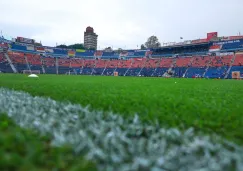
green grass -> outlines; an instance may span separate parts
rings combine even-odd
[[[96,170],[92,162],[87,162],[80,157],[74,155],[71,148],[67,147],[50,147],[50,137],[41,137],[36,133],[29,130],[22,129],[16,125],[5,115],[1,113],[0,118],[0,171],[6,171],[10,170],[13,171],[17,170],[22,171],[46,171],[50,170],[63,171],[76,171],[85,170],[89,171]]]
[[[206,133],[216,133],[239,144],[243,144],[243,136],[242,132],[243,122],[243,81],[229,80],[210,80],[178,79],[148,78],[122,77],[74,76],[41,75],[38,79],[29,78],[25,75],[0,75],[0,86],[5,87],[12,88],[16,90],[23,90],[33,95],[50,97],[53,99],[61,101],[69,101],[81,104],[85,106],[90,105],[92,109],[111,111],[127,116],[138,114],[144,122],[152,122],[156,119],[165,127],[178,127],[182,129],[193,127],[198,131]]]

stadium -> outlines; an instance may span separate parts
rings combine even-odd
[[[14,31],[17,35],[22,30],[23,36],[10,37],[1,34],[0,39],[0,170],[9,171],[45,171],[49,170],[62,171],[232,171],[243,171],[243,80],[243,38],[241,34],[229,36],[219,36],[218,32],[207,32],[203,38],[188,40],[180,37],[178,42],[159,43],[156,36],[149,37],[147,42],[136,48],[114,48],[110,46],[99,48],[98,36],[89,25],[84,32],[84,43],[79,43],[67,46],[63,44],[54,46],[38,43],[34,37],[43,37],[32,35],[41,25],[42,21],[52,17],[49,13],[47,18],[43,17],[48,10],[41,11],[43,19],[35,18],[34,22],[37,26],[28,30],[15,29],[12,25],[8,32]],[[99,9],[105,10],[124,9],[128,13],[132,2],[117,9],[117,0],[113,8],[101,6],[87,5],[83,9],[92,7],[95,17],[99,17]],[[35,7],[49,8],[60,15],[56,7],[62,6],[61,1],[55,2],[53,8],[50,1],[37,5],[33,1],[35,11],[39,10]],[[135,17],[139,7],[144,10],[142,0],[131,10]],[[93,14],[89,13],[81,16],[83,24],[87,15],[90,21]],[[115,25],[113,20],[105,21],[104,27]],[[64,5],[64,13],[70,9],[74,11],[75,7],[69,8],[69,2]],[[31,16],[28,11],[28,16],[26,20],[21,20],[24,24]],[[133,38],[124,40],[129,42],[137,37],[135,33]],[[82,1],[80,5],[92,3]],[[4,24],[4,20],[0,17],[0,24]],[[23,3],[25,7],[33,2]],[[62,33],[58,38],[71,32]],[[194,30],[195,35],[203,35]],[[50,41],[55,41],[50,33]],[[187,32],[182,30],[172,32]],[[144,17],[143,26],[147,18]],[[58,19],[53,17],[58,24]],[[65,17],[60,22],[64,23]],[[204,30],[208,29],[200,25]],[[101,26],[96,29],[102,30]],[[150,16],[151,24],[153,20]],[[69,39],[65,37],[59,39]]]
[[[195,78],[196,77],[203,78],[234,79],[241,79],[243,72],[243,36],[237,36],[219,37],[217,32],[207,33],[207,38],[176,43],[172,43],[156,49],[111,51],[72,49],[64,49],[52,47],[40,46],[34,46],[34,40],[21,37],[17,37],[14,42],[8,41],[3,38],[0,40],[2,49],[1,58],[1,72],[6,73],[30,73],[34,72],[44,74],[65,74],[114,76],[115,73],[118,76],[134,76],[159,77]],[[30,42],[30,44],[25,44],[25,42]]]

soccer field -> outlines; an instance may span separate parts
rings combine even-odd
[[[243,81],[231,80],[214,80],[198,79],[152,78],[130,77],[110,77],[88,76],[68,76],[42,75],[38,78],[29,78],[25,75],[20,75],[2,74],[0,77],[0,86],[11,89],[24,91],[29,93],[33,96],[49,97],[54,100],[64,102],[69,102],[82,105],[83,107],[88,106],[91,111],[104,111],[107,115],[111,112],[125,118],[130,118],[137,114],[142,122],[152,125],[158,124],[165,129],[176,128],[181,131],[185,131],[190,128],[194,128],[196,133],[201,133],[205,135],[218,135],[224,139],[226,139],[242,146],[243,142],[243,136],[242,132],[243,122]]]
[[[193,79],[178,79],[123,77],[74,76],[41,75],[38,79],[29,78],[25,75],[0,75],[0,86],[5,87],[12,88],[16,90],[22,90],[36,96],[45,96],[60,101],[67,101],[84,106],[90,105],[91,109],[106,111],[111,111],[126,116],[138,114],[143,121],[154,122],[157,118],[163,127],[178,127],[182,129],[192,127],[205,132],[214,132],[242,144],[243,140],[242,128],[243,126],[243,81],[229,80],[215,80]]]

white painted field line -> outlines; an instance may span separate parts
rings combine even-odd
[[[34,97],[25,92],[15,91],[3,88],[0,88],[0,113],[7,113],[16,123],[22,127],[36,130],[42,134],[49,134],[53,135],[52,144],[56,146],[60,146],[64,144],[70,144],[76,153],[83,155],[89,160],[96,161],[100,170],[119,170],[123,171],[134,170],[141,170],[164,171],[168,170],[175,171],[194,171],[198,170],[203,171],[211,170],[220,171],[234,170],[241,171],[243,167],[243,148],[231,143],[222,140],[216,136],[203,136],[194,133],[193,128],[183,132],[176,129],[166,129],[162,128],[158,125],[150,125],[140,122],[138,115],[130,119],[125,119],[118,115],[110,113],[105,116],[102,111],[89,111],[87,108],[69,103],[58,102],[48,98],[38,97]]]

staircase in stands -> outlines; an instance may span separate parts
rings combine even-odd
[[[45,71],[45,69],[44,64],[42,56],[40,57],[41,61],[41,66],[43,74],[47,73]]]
[[[225,75],[224,79],[228,78],[229,73],[232,67],[232,66],[234,63],[236,56],[235,52],[231,61],[230,66],[227,71]]]
[[[135,61],[133,60],[130,65],[129,67],[124,74],[125,77],[127,73],[130,69],[131,69],[132,65]]]
[[[32,73],[31,70],[28,60],[26,54],[24,56],[27,67],[30,72],[31,73]]]
[[[143,65],[137,75],[138,76],[139,76],[141,72],[144,68],[146,64],[148,61],[147,59],[146,59],[143,64]]]
[[[151,75],[152,76],[154,76],[154,72],[155,74],[157,70],[160,65],[160,63],[162,59],[163,58],[160,58],[155,69]]]
[[[7,53],[4,54],[4,55],[12,69],[14,73],[18,73],[17,69],[15,67],[12,62]]]
[[[104,73],[106,69],[109,62],[110,61],[106,62],[105,68],[103,70],[101,75],[103,76]]]
[[[184,78],[187,72],[190,67],[191,65],[192,67],[192,64],[195,58],[192,56],[190,60],[190,63],[187,65],[189,65],[186,70],[182,77]]]
[[[56,70],[56,74],[58,74],[59,66],[58,58],[55,58],[55,62]]]
[[[214,58],[210,57],[210,61],[208,62],[207,67],[205,70],[205,71],[202,76],[203,77],[205,77],[205,75],[209,68],[212,62],[212,59]]]

